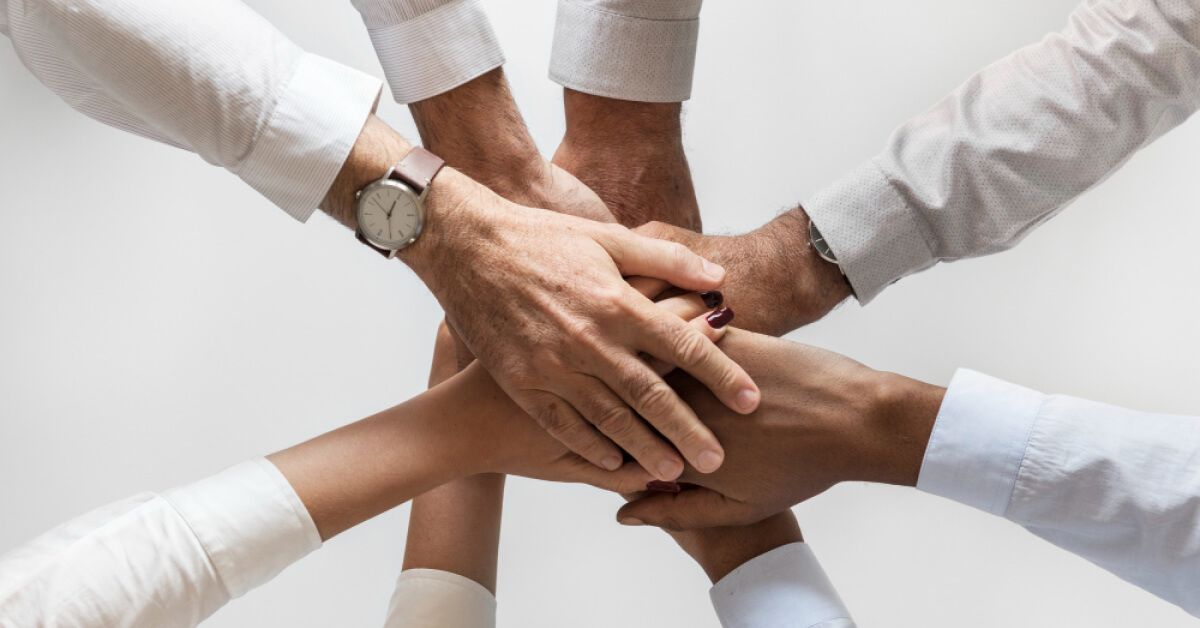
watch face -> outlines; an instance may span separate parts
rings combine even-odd
[[[365,237],[377,246],[390,249],[400,249],[413,241],[419,234],[422,227],[422,216],[417,195],[410,189],[397,182],[388,181],[375,183],[363,190],[358,203],[358,215],[359,229]]]

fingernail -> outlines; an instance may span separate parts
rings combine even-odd
[[[645,522],[637,518],[633,517],[627,517],[619,519],[619,523],[623,525],[630,526],[644,526]]]
[[[706,291],[699,294],[707,308],[712,309],[716,308],[722,305],[724,299],[723,294],[719,291],[713,290],[715,291]]]
[[[651,492],[672,493],[677,493],[681,492],[681,488],[679,484],[675,482],[656,481],[651,481],[646,484],[646,490]]]
[[[733,321],[735,315],[732,309],[727,307],[723,307],[707,315],[706,320],[713,329],[721,329]]]
[[[704,272],[713,279],[720,280],[724,278],[725,272],[723,267],[707,260],[704,260],[703,265]]]
[[[723,459],[723,455],[717,451],[709,450],[703,452],[698,456],[697,463],[697,469],[703,473],[710,473],[716,470],[721,466]]]
[[[664,460],[657,466],[659,478],[664,481],[672,481],[682,473],[682,464],[677,461]]]
[[[737,395],[736,402],[740,410],[744,412],[751,412],[756,409],[760,400],[760,393],[756,390],[751,388],[747,388],[740,391]]]
[[[616,456],[611,456],[603,459],[602,464],[604,468],[610,471],[614,471],[618,469],[622,466],[622,461],[620,457]]]

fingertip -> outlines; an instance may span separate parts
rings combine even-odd
[[[761,401],[761,394],[757,387],[748,386],[742,389],[737,393],[735,400],[735,410],[743,414],[749,414],[756,411]]]
[[[660,461],[655,467],[655,475],[658,480],[670,482],[675,480],[681,476],[684,470],[684,465],[682,461],[674,458],[669,458]]]
[[[709,449],[700,453],[695,464],[696,469],[702,473],[711,473],[716,471],[723,464],[724,456],[722,451],[715,449]]]
[[[724,268],[720,265],[702,258],[702,265],[703,271],[707,278],[718,283],[723,283],[725,278],[726,272]]]

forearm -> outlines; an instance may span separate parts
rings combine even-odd
[[[451,165],[509,200],[521,203],[540,179],[543,160],[528,130],[510,91],[502,69],[497,68],[448,92],[411,104],[410,108],[424,146],[447,161]]]
[[[481,474],[457,480],[429,491],[414,500],[410,516],[403,569],[433,569],[454,573],[479,583],[494,594],[496,590],[496,578],[505,478],[503,474]]]
[[[445,386],[430,391],[405,403],[268,457],[280,470],[304,503],[323,540],[329,538],[451,480],[480,472],[473,447],[474,439],[462,419],[480,410],[463,397],[463,392],[451,386]]]
[[[716,583],[738,567],[761,555],[784,545],[803,541],[801,530],[794,515],[789,511],[768,518],[754,525],[707,529],[703,530],[669,532],[673,538],[701,567],[712,582]]]
[[[599,195],[622,224],[632,228],[651,221],[659,221],[696,231],[702,228],[694,187],[682,140],[682,103],[650,103],[613,99],[565,89],[564,96],[567,129],[563,141],[554,158],[555,163],[576,176]]]

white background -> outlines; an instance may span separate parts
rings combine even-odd
[[[137,491],[165,488],[289,445],[407,398],[423,387],[438,307],[409,271],[383,262],[326,218],[297,224],[227,174],[193,156],[113,131],[74,113],[32,79],[6,47],[0,57],[0,552],[74,515]],[[1069,393],[1148,410],[1195,414],[1200,408],[1196,278],[1199,182],[1195,168],[1200,129],[1194,122],[1167,136],[1011,253],[942,267],[899,283],[866,309],[850,304],[792,338],[841,351],[873,366],[944,384],[963,365],[1047,391]],[[706,224],[712,232],[739,232],[755,227],[873,154],[898,123],[927,107],[983,65],[1062,26],[1074,0],[849,0],[816,2],[710,0],[705,7],[694,99],[687,108],[687,139]],[[1192,626],[1187,615],[1010,524],[913,490],[844,485],[796,509],[809,539],[862,626]],[[716,626],[702,572],[656,529],[622,529],[612,520],[619,498],[586,489],[514,480],[509,484],[500,561],[500,625],[509,627]],[[342,536],[268,585],[221,611],[209,626],[378,626],[400,564],[408,508],[401,508]],[[562,132],[560,90],[544,78],[553,24],[553,0],[486,2],[509,58],[507,71],[534,135],[551,152]],[[346,0],[314,3],[260,0],[251,3],[306,48],[381,75],[358,16]],[[404,110],[388,102],[381,113],[411,136],[411,121]],[[390,345],[363,329],[397,328]]]

